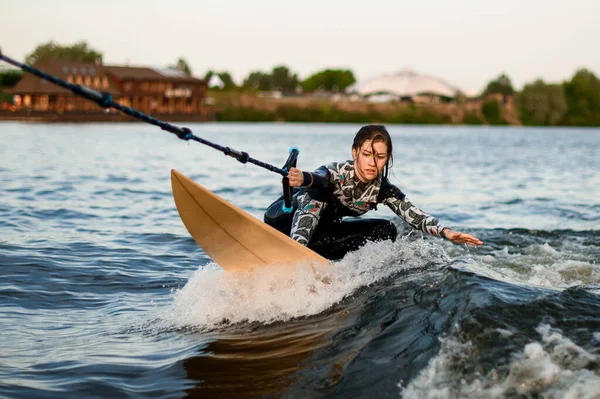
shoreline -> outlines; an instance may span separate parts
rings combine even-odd
[[[15,121],[39,123],[76,123],[99,122],[143,122],[127,115],[114,111],[107,112],[103,111],[95,112],[63,112],[63,113],[39,111],[31,111],[27,110],[17,111],[0,110],[0,121]],[[215,121],[215,116],[214,112],[208,112],[203,114],[154,114],[148,115],[158,120],[178,122],[211,122]]]

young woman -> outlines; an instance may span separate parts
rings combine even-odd
[[[270,205],[265,214],[265,222],[328,259],[340,259],[348,252],[358,249],[367,242],[387,239],[396,240],[397,230],[393,223],[384,219],[341,219],[346,216],[356,217],[376,208],[377,204],[382,203],[386,205],[412,227],[435,236],[440,236],[458,244],[467,244],[478,246],[482,244],[480,240],[468,234],[454,231],[445,226],[434,217],[414,206],[400,189],[390,183],[387,176],[393,161],[391,137],[383,125],[369,125],[361,128],[356,134],[352,147],[353,160],[325,165],[310,173],[294,168],[290,169],[288,176],[291,187],[297,187],[293,196],[294,212],[287,214],[282,211],[282,197]]]

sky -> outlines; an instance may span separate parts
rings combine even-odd
[[[538,78],[555,83],[570,79],[578,68],[586,68],[600,76],[600,0],[371,0],[367,1],[315,0],[290,1],[260,0],[176,0],[162,1],[140,0],[30,0],[25,3],[7,0],[0,0],[0,48],[4,54],[21,61],[39,45],[52,40],[62,45],[70,45],[83,40],[103,54],[105,64],[162,67],[174,64],[180,56],[187,60],[195,76],[202,77],[208,69],[229,72],[238,84],[253,71],[270,72],[274,66],[285,65],[302,80],[326,68],[351,69],[358,81],[408,68],[422,74],[440,78],[469,93],[483,90],[488,82],[504,72],[510,77],[516,90]]]

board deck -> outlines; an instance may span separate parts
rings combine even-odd
[[[218,196],[177,171],[172,169],[171,176],[173,196],[180,216],[187,229],[196,242],[214,262],[227,271],[244,270],[258,266],[293,264],[304,261],[314,264],[326,265],[331,262],[318,254]]]

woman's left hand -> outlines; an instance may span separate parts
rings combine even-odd
[[[443,232],[443,236],[447,239],[451,241],[456,244],[466,244],[474,246],[479,246],[483,244],[483,242],[477,238],[471,235],[464,233],[454,231],[450,229],[446,228]]]

